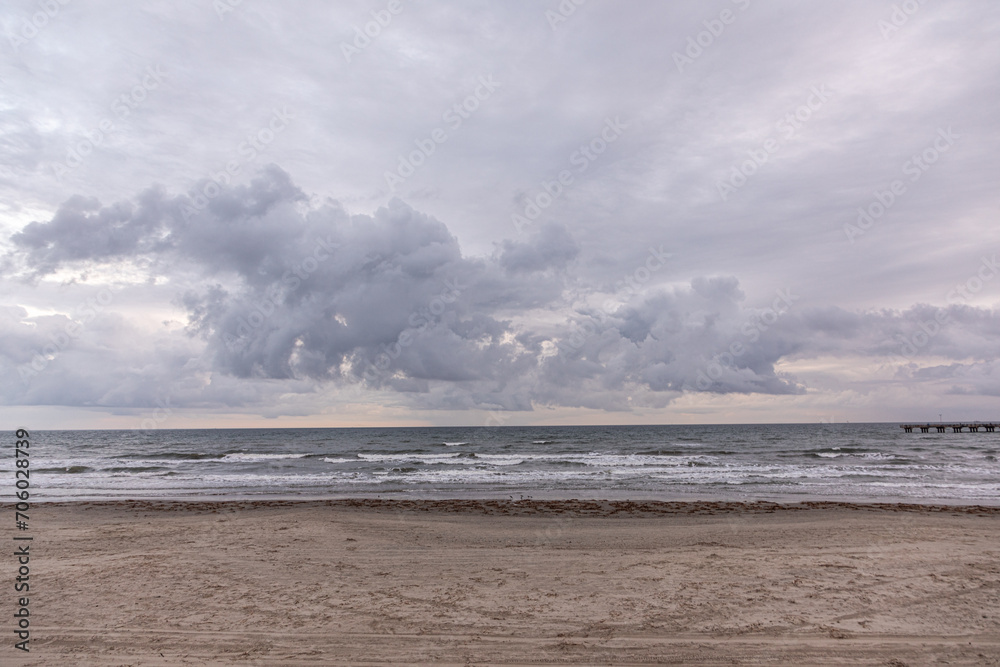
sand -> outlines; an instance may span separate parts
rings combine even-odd
[[[5,613],[0,663],[21,665],[636,664],[775,665],[1000,665],[1000,509],[822,504],[803,506],[717,503],[531,502],[426,501],[365,501],[177,503],[139,502],[40,504],[32,509],[31,653],[26,656],[13,649],[13,623]],[[12,587],[4,582],[5,609],[14,608]],[[13,580],[12,558],[3,559],[3,579]]]

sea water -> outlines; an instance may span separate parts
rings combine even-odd
[[[1000,504],[1000,433],[904,433],[897,423],[875,424],[790,424],[766,425],[469,427],[46,431],[32,432],[31,465],[33,500],[137,498],[223,499],[228,498],[552,498],[773,500],[791,502],[816,499],[885,502]]]

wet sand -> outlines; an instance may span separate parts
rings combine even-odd
[[[31,654],[13,651],[13,622],[6,622],[2,664],[47,665],[602,664],[809,665],[1000,665],[1000,508],[812,503],[803,505],[578,501],[357,501],[131,502],[40,504],[32,508]],[[13,558],[6,558],[3,578],[13,580]]]

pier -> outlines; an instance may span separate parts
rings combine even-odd
[[[962,433],[964,428],[971,432],[977,432],[981,429],[987,432],[994,432],[1000,424],[994,423],[984,423],[978,422],[974,423],[944,424],[942,423],[934,424],[904,424],[900,426],[907,433],[911,433],[915,429],[919,429],[921,433],[928,433],[935,428],[937,433],[945,433],[949,428],[955,433]]]

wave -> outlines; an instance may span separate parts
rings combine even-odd
[[[261,462],[274,460],[299,459],[309,456],[309,454],[286,454],[250,453],[239,452],[235,453],[227,453],[222,457],[221,461],[250,462]]]
[[[225,456],[221,454],[187,453],[179,452],[157,452],[159,453],[125,455],[121,458],[140,460],[154,459],[155,460],[193,460],[216,459],[221,459]]]
[[[491,454],[464,452],[444,454],[412,454],[406,453],[390,454],[358,453],[358,458],[363,461],[379,463],[397,464],[401,463],[427,465],[466,465],[481,464],[489,466],[508,466],[524,464],[559,465],[575,465],[605,468],[641,468],[671,466],[716,465],[718,457],[704,454],[650,455],[626,454],[610,454],[594,452],[583,454],[547,454],[527,453]]]
[[[358,453],[357,457],[363,461],[380,462],[391,462],[413,460],[429,460],[427,461],[454,459],[458,458],[462,455],[456,451],[456,453],[438,454],[399,453],[393,454],[363,453]]]
[[[443,442],[442,444],[445,446],[458,446],[470,444],[467,442]]]
[[[865,452],[861,451],[853,452],[844,452],[814,452],[815,456],[821,458],[837,458],[848,457],[881,460],[893,460],[898,458],[896,455],[879,452]]]
[[[71,474],[85,473],[93,471],[94,469],[88,466],[78,465],[73,466],[46,468],[39,468],[34,470],[35,472],[42,473]]]

